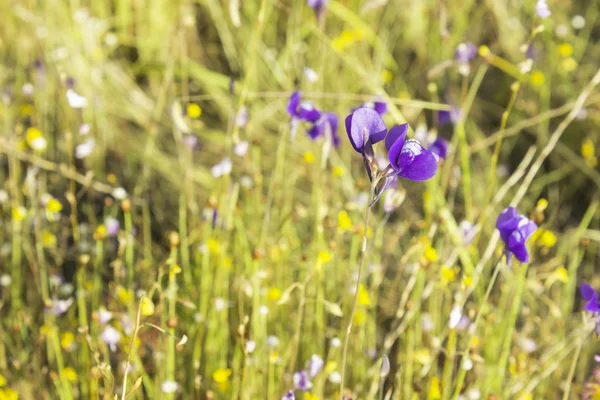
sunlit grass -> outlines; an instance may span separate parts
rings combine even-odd
[[[0,399],[175,399],[280,399],[291,390],[296,399],[482,399],[595,398],[600,392],[594,315],[585,312],[577,287],[584,281],[600,287],[595,267],[600,237],[597,159],[600,49],[597,45],[597,2],[549,2],[550,16],[541,20],[532,2],[330,0],[319,19],[305,1],[173,0],[57,1],[0,1],[0,220]],[[386,126],[409,122],[410,134],[428,146],[437,136],[449,140],[450,151],[433,178],[423,183],[402,180],[370,210],[368,227],[364,226],[371,185],[360,155],[349,145],[343,121],[353,107],[379,100],[387,103]],[[507,264],[495,223],[499,212],[512,205],[540,227],[528,242],[531,262]],[[335,148],[327,135],[312,141],[302,123],[293,131],[286,109],[289,96],[297,89],[318,108],[339,116],[341,147]],[[463,62],[455,53],[460,43],[472,43],[475,57]],[[439,112],[447,112],[449,123],[443,123]]]

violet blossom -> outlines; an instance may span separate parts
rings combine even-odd
[[[518,214],[517,209],[513,207],[508,207],[497,217],[496,227],[500,233],[501,238],[506,247],[505,252],[509,266],[513,255],[521,262],[525,263],[529,262],[529,253],[526,244],[527,239],[537,230],[537,224],[526,217]]]

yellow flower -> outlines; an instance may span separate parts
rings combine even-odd
[[[305,392],[304,395],[304,400],[319,400],[318,396],[315,395],[307,392]]]
[[[423,255],[426,260],[430,262],[434,262],[438,260],[440,258],[439,257],[436,250],[429,244],[425,247],[424,254],[425,255]]]
[[[96,240],[103,240],[106,238],[107,232],[106,227],[103,223],[102,225],[100,225],[96,228],[95,237]]]
[[[68,331],[67,332],[63,332],[61,336],[61,346],[64,350],[68,350],[74,343],[75,337],[73,333]]]
[[[0,400],[18,400],[19,396],[17,392],[11,389],[6,388],[8,389],[0,389]]]
[[[573,48],[571,44],[567,43],[564,43],[560,45],[558,49],[559,53],[562,57],[569,57],[571,56],[573,52]]]
[[[531,74],[531,84],[538,87],[543,85],[545,81],[545,75],[540,71],[533,71]]]
[[[359,326],[365,323],[366,321],[366,317],[365,313],[360,310],[357,310],[354,316],[353,321],[355,325]]]
[[[331,256],[329,252],[325,250],[321,251],[320,251],[318,255],[318,261],[322,264],[324,264],[330,261],[332,257]]]
[[[34,127],[29,127],[26,132],[26,139],[27,143],[32,149],[40,151],[46,149],[47,145],[46,139],[43,137],[42,133],[39,129]]]
[[[440,273],[442,281],[447,282],[452,282],[456,280],[456,274],[453,268],[449,267],[445,265],[442,265],[440,269]]]
[[[540,229],[536,239],[536,244],[540,246],[547,247],[549,248],[554,246],[557,242],[557,238],[554,234],[554,233],[548,230],[546,230]]]
[[[228,368],[220,368],[213,372],[212,376],[214,381],[219,384],[227,382],[232,373],[232,370]]]
[[[208,239],[206,244],[208,249],[212,254],[216,255],[220,254],[221,250],[221,247],[219,241],[213,238],[209,238],[211,239]]]
[[[351,220],[347,212],[348,211],[343,210],[338,213],[338,228],[343,231],[347,231],[352,229],[353,225]]]
[[[195,119],[200,117],[202,113],[202,109],[199,105],[194,103],[190,103],[187,107],[187,115],[190,117]]]
[[[344,171],[343,168],[338,166],[333,169],[333,174],[336,176],[342,176]]]
[[[359,284],[358,295],[358,304],[361,305],[367,306],[371,304],[369,295],[363,284]]]
[[[336,370],[337,368],[337,362],[333,361],[328,361],[325,366],[324,369],[325,374],[327,375]]]
[[[155,310],[155,306],[152,300],[148,297],[143,297],[141,300],[141,304],[140,308],[142,316],[150,316],[154,314]]]
[[[78,376],[76,371],[71,367],[65,367],[63,371],[65,378],[70,382],[75,382],[78,380]]]
[[[282,293],[280,289],[275,287],[270,287],[267,293],[267,297],[269,301],[275,302],[279,300],[281,297]]]
[[[548,205],[548,201],[546,199],[542,198],[537,202],[536,207],[536,209],[541,212],[545,210],[546,209]]]
[[[110,173],[107,175],[107,179],[108,183],[109,183],[113,185],[117,183],[117,178],[115,174],[114,173]]]
[[[182,272],[182,270],[180,266],[176,264],[172,266],[171,267],[170,272],[171,274],[176,275]]]
[[[391,82],[393,77],[392,73],[388,70],[383,70],[381,73],[381,78],[384,83],[389,83]]]
[[[5,377],[1,374],[0,375],[0,387],[1,387],[5,386],[7,382]]]
[[[61,211],[63,207],[62,206],[62,205],[57,199],[53,198],[48,201],[48,202],[46,206],[46,211],[50,213],[57,213]]]
[[[441,399],[441,392],[440,387],[439,378],[435,377],[432,377],[431,380],[430,386],[427,398],[429,400],[434,400]]]
[[[20,206],[18,207],[13,207],[12,210],[12,218],[16,221],[20,221],[24,220],[27,214],[27,209],[26,211],[25,207]]]
[[[581,153],[584,158],[586,162],[589,166],[594,167],[597,163],[597,159],[595,153],[595,147],[593,142],[590,138],[586,138],[583,142],[581,148]]]
[[[469,287],[471,286],[473,282],[473,278],[470,276],[465,276],[463,279],[463,285],[464,283],[465,287]]]
[[[355,35],[353,32],[349,31],[343,31],[339,36],[332,41],[332,45],[335,51],[342,51],[348,47],[352,45],[355,39]]]
[[[56,236],[51,233],[45,230],[42,234],[42,245],[46,248],[51,248],[55,247],[57,243],[57,239]]]
[[[483,45],[479,47],[479,51],[478,51],[480,56],[483,57],[488,57],[491,53],[490,48],[489,50],[488,46]]]
[[[303,156],[305,162],[309,164],[313,163],[315,159],[315,158],[314,154],[311,152],[305,152]]]
[[[578,65],[576,60],[574,58],[570,57],[561,61],[560,65],[563,71],[567,73],[568,73],[572,72],[576,70]]]
[[[566,269],[562,266],[558,268],[557,269],[553,274],[554,275],[555,274],[558,280],[564,283],[567,283],[568,281],[568,273]]]
[[[121,302],[121,303],[126,304],[127,304],[131,301],[133,297],[131,293],[128,290],[121,286],[120,285],[117,289],[117,296]]]

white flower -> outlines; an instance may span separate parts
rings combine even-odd
[[[331,383],[335,384],[339,384],[341,381],[341,376],[339,372],[335,371],[334,371],[329,374],[328,379]]]
[[[241,141],[234,146],[233,150],[236,155],[241,157],[245,155],[247,152],[249,147],[249,143],[246,141]]]
[[[68,89],[66,93],[68,104],[73,108],[79,109],[80,108],[86,108],[88,105],[88,101],[86,97],[82,96],[77,93],[72,89]]]
[[[265,305],[263,305],[259,307],[259,313],[262,315],[267,315],[269,312],[269,308]]]
[[[571,23],[574,29],[582,29],[585,25],[586,22],[584,17],[580,15],[576,15],[572,18]]]
[[[4,274],[0,276],[0,286],[5,287],[7,287],[11,285],[12,279],[9,274]]]
[[[468,371],[472,369],[473,367],[473,363],[471,359],[467,357],[468,358],[464,358],[462,362],[462,368],[466,371]]]
[[[271,335],[267,337],[267,345],[272,348],[278,347],[280,342],[278,337],[274,336],[275,335]]]
[[[245,345],[245,349],[248,354],[249,354],[253,353],[256,347],[256,342],[253,340],[248,340]]]
[[[111,351],[115,352],[117,348],[116,346],[120,341],[120,334],[115,328],[110,325],[107,325],[104,329],[101,335],[101,339],[108,345],[111,350]]]
[[[222,311],[227,305],[226,301],[223,298],[219,297],[217,298],[216,298],[214,303],[215,305],[215,310],[218,312]]]
[[[75,157],[79,159],[83,159],[91,154],[95,146],[95,141],[93,138],[89,138],[84,142],[76,146],[75,151]]]
[[[112,319],[113,315],[112,312],[109,311],[104,308],[100,308],[99,312],[98,313],[99,317],[99,321],[102,326]]]
[[[335,348],[339,348],[341,345],[341,340],[337,337],[331,338],[330,345]]]
[[[548,5],[546,0],[538,0],[535,7],[536,14],[541,18],[544,19],[548,18],[551,14],[550,9],[549,11]]]
[[[116,188],[115,188],[112,193],[113,197],[118,200],[123,200],[127,197],[127,193],[124,188],[120,187]]]
[[[161,387],[162,392],[168,394],[174,393],[177,391],[178,387],[178,383],[174,381],[168,381],[168,380],[162,382]]]
[[[232,163],[231,158],[227,157],[222,160],[222,161],[215,165],[211,168],[211,174],[216,178],[226,175],[230,174],[232,170]]]
[[[450,314],[449,325],[450,329],[455,329],[460,321],[461,317],[461,311],[459,306],[458,305],[454,305]]]
[[[304,69],[304,74],[307,80],[312,83],[318,80],[318,74],[312,69],[308,67],[307,67],[305,68]]]

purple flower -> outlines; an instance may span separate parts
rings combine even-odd
[[[437,119],[439,125],[455,124],[459,119],[461,115],[461,111],[458,107],[453,107],[451,111],[446,110],[442,110],[438,112]]]
[[[324,365],[324,363],[323,359],[319,356],[315,354],[311,356],[309,363],[309,369],[310,377],[315,377],[322,369]]]
[[[329,0],[307,0],[307,5],[313,9],[315,13],[315,15],[318,21],[321,21]]]
[[[477,56],[478,51],[477,48],[474,44],[470,43],[460,43],[457,47],[455,51],[454,59],[459,62],[463,63],[467,63]]]
[[[332,141],[335,147],[338,147],[340,144],[340,139],[337,133],[338,129],[339,121],[337,115],[333,113],[329,112],[324,112],[317,122],[315,122],[312,127],[307,130],[309,137],[314,140],[321,136],[325,134],[327,128],[329,128],[329,133],[330,131]]]
[[[114,218],[108,218],[105,220],[105,224],[107,235],[113,237],[117,235],[119,231],[120,227],[120,224],[118,220]]]
[[[527,239],[537,230],[537,225],[526,217],[518,214],[517,208],[512,207],[508,207],[497,217],[496,227],[499,231],[502,240],[506,246],[505,253],[506,251],[507,261],[510,264],[513,253],[519,261],[523,263],[529,262],[529,253],[526,244]]]
[[[551,11],[550,11],[546,0],[538,0],[535,7],[535,11],[538,16],[542,19],[546,19],[547,18],[551,15]]]
[[[74,301],[74,299],[73,298],[69,298],[65,300],[61,300],[55,299],[53,301],[53,312],[55,316],[59,316],[67,312],[69,308],[70,308]]]
[[[369,102],[366,102],[357,107],[351,110],[353,112],[361,108],[369,108],[374,109],[379,115],[383,115],[388,112],[387,111],[387,103],[386,103],[382,101],[373,101]]]
[[[439,157],[434,153],[424,148],[417,140],[411,139],[405,140],[408,127],[408,123],[392,127],[387,135],[385,142],[391,167],[395,172],[396,175],[415,181],[421,181],[428,180],[436,174]]]
[[[293,391],[291,390],[290,390],[280,399],[283,400],[295,400],[295,396]]]
[[[583,310],[594,313],[600,313],[600,308],[598,302],[598,295],[596,291],[593,286],[587,283],[582,283],[580,287],[580,291],[582,298],[587,302]]]
[[[293,380],[294,386],[298,389],[303,391],[307,391],[311,389],[312,385],[308,374],[306,370],[302,370],[293,374]]]
[[[298,119],[302,121],[311,122],[316,122],[321,116],[321,112],[309,101],[301,101],[301,91],[294,91],[290,97],[287,107],[287,111],[290,116],[294,119]]]
[[[429,149],[432,153],[436,154],[439,158],[444,159],[447,157],[449,143],[444,139],[439,137],[437,137],[429,147]]]
[[[107,344],[112,352],[115,352],[117,348],[117,345],[120,341],[120,334],[115,328],[110,325],[106,325],[101,335],[101,339]]]
[[[351,144],[356,151],[364,154],[365,150],[365,144],[372,145],[383,140],[386,136],[387,128],[382,118],[374,109],[368,108],[359,108],[347,117],[345,121],[346,128]]]

